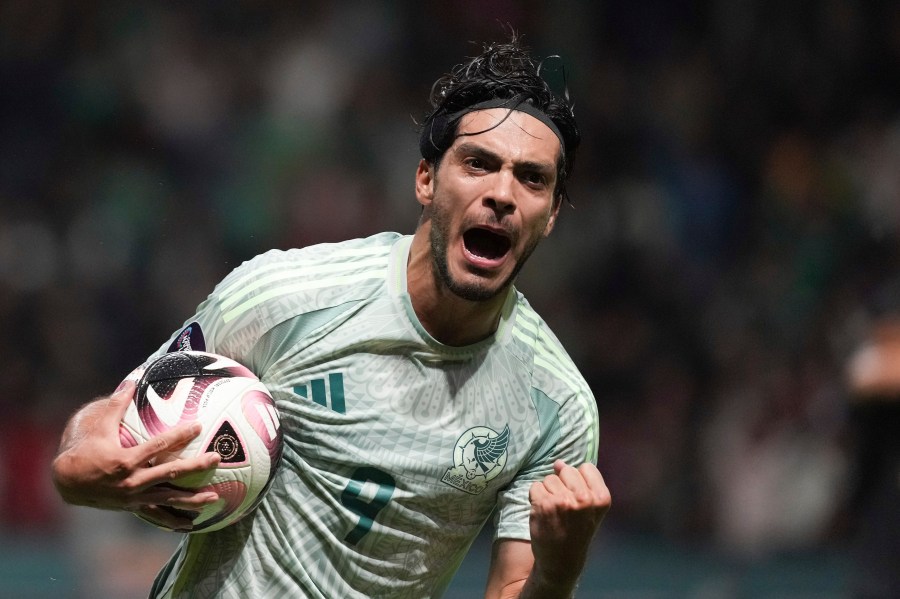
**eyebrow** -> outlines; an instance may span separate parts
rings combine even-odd
[[[470,155],[496,162],[502,162],[501,157],[493,152],[476,143],[470,142],[465,142],[458,145],[454,153]],[[514,168],[518,170],[528,170],[538,172],[549,175],[556,172],[556,165],[544,162],[528,161],[520,161],[513,164]]]

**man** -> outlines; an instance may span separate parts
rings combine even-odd
[[[286,442],[281,466],[264,501],[252,515],[218,532],[187,536],[155,582],[152,597],[440,597],[483,524],[494,514],[495,534],[486,597],[568,597],[573,594],[593,536],[610,505],[610,495],[597,468],[597,412],[590,390],[550,330],[513,286],[515,277],[539,242],[551,232],[565,196],[565,182],[580,138],[568,101],[552,94],[529,55],[514,40],[494,45],[436,82],[420,142],[423,155],[415,175],[415,193],[423,211],[414,236],[385,233],[368,238],[261,255],[237,268],[213,292],[181,331],[161,348],[191,347],[231,356],[257,373],[278,401]],[[216,466],[217,454],[155,464],[157,457],[184,445],[199,432],[195,428],[172,429],[145,446],[121,449],[116,428],[134,389],[130,384],[78,411],[66,427],[53,475],[62,497],[69,503],[144,512],[174,527],[189,528],[190,523],[159,508],[166,505],[188,510],[217,500],[215,494],[180,491],[158,486],[174,477]]]
[[[847,369],[847,385],[851,431],[851,455],[854,475],[848,501],[851,538],[851,568],[848,586],[850,597],[873,599],[900,596],[900,571],[897,567],[897,556],[900,551],[900,512],[897,508],[900,497],[900,440],[897,433],[900,428],[900,321],[894,312],[889,311],[875,317],[870,330],[851,356]]]

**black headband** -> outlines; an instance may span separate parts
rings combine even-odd
[[[505,108],[522,112],[534,117],[549,127],[559,140],[565,154],[565,141],[559,129],[547,114],[535,106],[523,95],[518,95],[511,98],[495,98],[478,103],[451,114],[435,117],[423,131],[420,140],[420,150],[425,158],[434,152],[428,151],[429,147],[435,148],[434,138],[441,139],[445,133],[444,129],[467,113],[494,108]]]

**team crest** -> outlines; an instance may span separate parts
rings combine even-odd
[[[453,456],[454,466],[447,469],[441,481],[467,493],[477,495],[484,491],[488,482],[497,476],[503,469],[507,460],[510,432],[508,425],[499,433],[490,428],[482,426],[474,427],[464,432],[457,441]]]

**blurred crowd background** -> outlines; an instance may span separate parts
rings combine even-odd
[[[601,419],[600,467],[614,495],[614,506],[600,534],[582,597],[849,596],[860,519],[868,510],[845,366],[874,325],[900,307],[900,4],[892,0],[799,0],[415,1],[204,1],[180,2],[12,0],[0,2],[0,409],[0,593],[21,597],[141,596],[173,540],[132,519],[61,505],[47,471],[66,418],[81,403],[109,391],[183,322],[224,273],[259,252],[394,230],[412,233],[418,213],[413,193],[418,130],[432,81],[488,40],[503,39],[509,23],[538,56],[561,55],[544,63],[548,80],[570,89],[585,138],[557,229],[522,275],[519,286],[554,328],[595,390]],[[457,578],[460,589],[487,569],[480,544]]]

